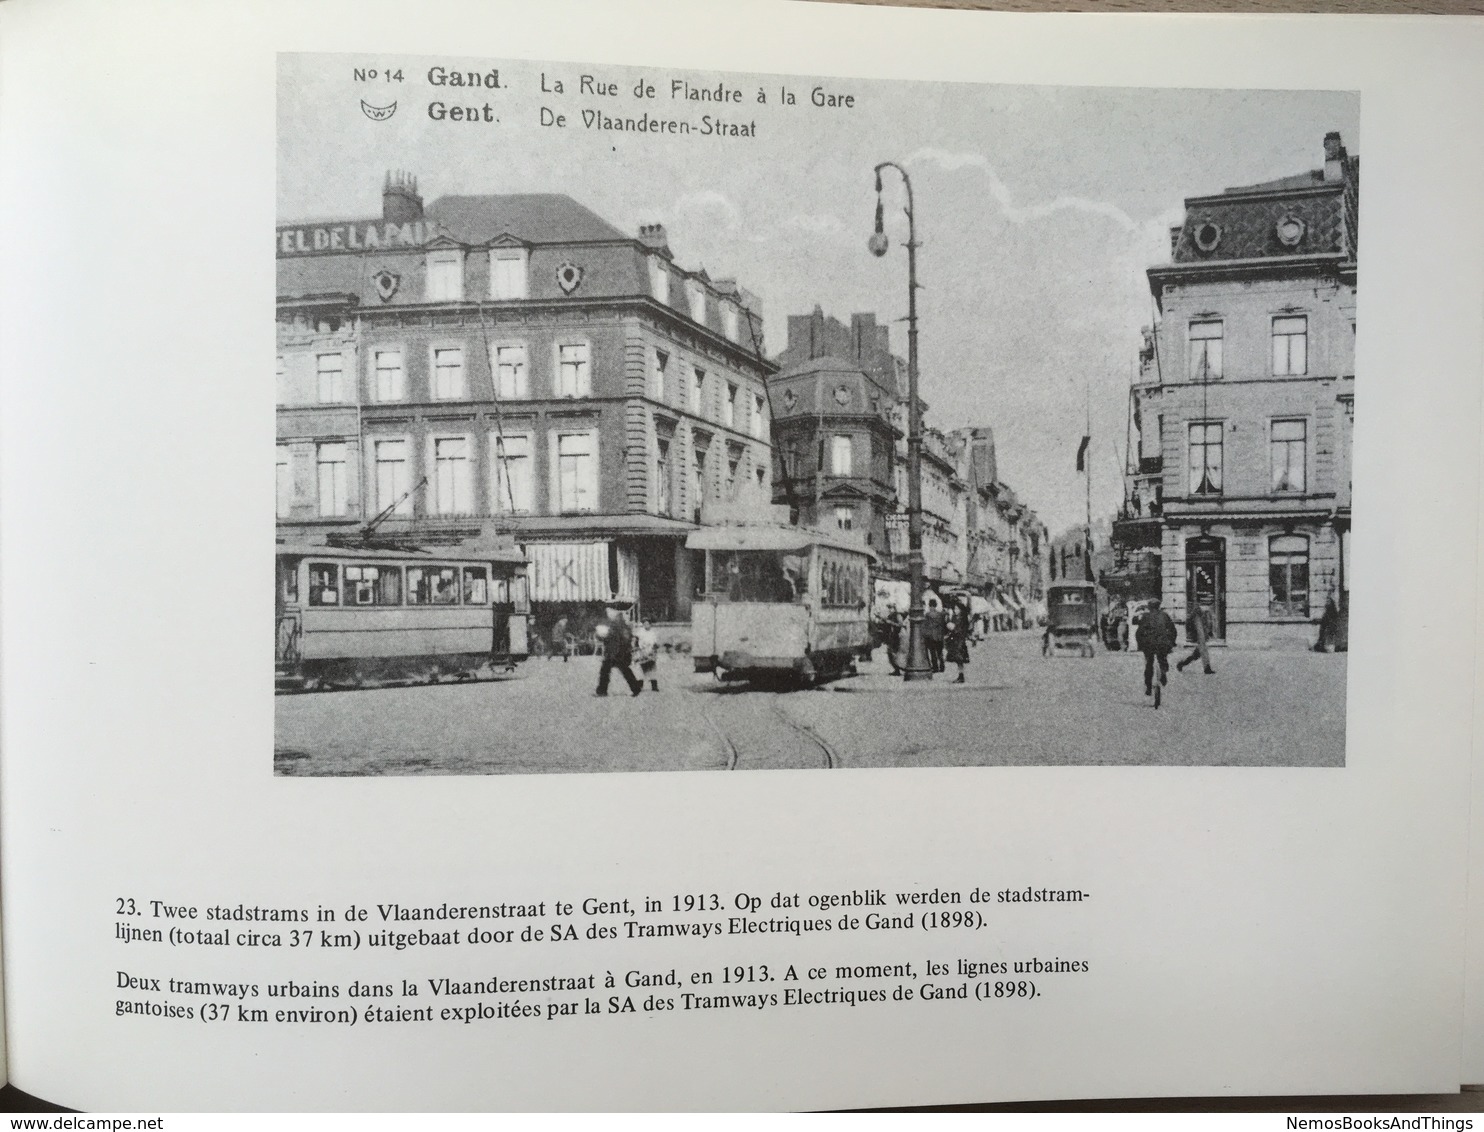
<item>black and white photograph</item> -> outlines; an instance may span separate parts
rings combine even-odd
[[[285,53],[278,58],[274,773],[287,776],[468,775],[627,771],[1041,766],[1344,767],[1359,201],[1360,99],[1355,92],[1016,86],[745,74],[506,59]]]

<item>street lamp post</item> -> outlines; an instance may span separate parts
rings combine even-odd
[[[907,197],[905,209],[909,228],[907,243],[909,278],[908,339],[908,492],[910,604],[908,614],[908,646],[903,676],[908,681],[932,679],[932,671],[922,630],[923,624],[924,559],[922,549],[923,533],[921,487],[921,461],[922,427],[918,388],[916,293],[918,288],[915,259],[917,247],[912,186],[906,170],[889,160],[875,166],[877,200],[874,232],[868,241],[868,249],[877,257],[885,256],[889,245],[883,226],[882,169],[895,169],[904,181]]]

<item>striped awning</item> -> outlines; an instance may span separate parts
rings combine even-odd
[[[528,569],[531,600],[537,602],[601,602],[611,600],[615,595],[609,568],[609,541],[591,542],[554,541],[550,542],[526,542],[525,548],[529,564]],[[639,576],[637,553],[621,546],[618,550],[618,598],[625,601],[638,600]]]

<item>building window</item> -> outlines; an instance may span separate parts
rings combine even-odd
[[[1221,320],[1191,321],[1189,328],[1190,380],[1197,382],[1222,379],[1223,375],[1223,342],[1224,324]]]
[[[833,511],[837,530],[846,531],[853,531],[854,508],[847,506],[836,506]]]
[[[593,511],[597,509],[597,469],[594,434],[587,432],[558,434],[556,455],[557,469],[558,507],[561,512]]]
[[[587,396],[591,394],[590,373],[590,349],[586,342],[558,345],[558,382],[556,392],[558,396],[573,397]]]
[[[462,347],[437,348],[433,352],[434,374],[433,393],[434,399],[457,399],[463,397],[465,388],[464,375],[464,352]]]
[[[750,434],[755,438],[762,439],[765,431],[765,402],[763,397],[759,395],[753,395],[753,410],[750,422]]]
[[[346,465],[347,445],[342,442],[317,444],[316,449],[318,509],[320,517],[336,517],[346,515],[348,506]]]
[[[376,480],[376,505],[378,514],[396,505],[395,514],[405,516],[412,515],[412,502],[409,492],[409,478],[408,443],[402,440],[384,440],[375,442],[374,449]]]
[[[427,300],[431,302],[461,301],[463,297],[463,273],[462,252],[455,250],[429,252],[426,265],[427,279]]]
[[[317,354],[316,367],[317,375],[318,399],[320,403],[339,403],[345,400],[343,365],[343,355],[336,353]]]
[[[283,518],[290,514],[294,499],[291,450],[286,446],[279,445],[276,454],[276,517]]]
[[[694,449],[691,470],[690,482],[692,510],[698,518],[705,495],[705,465],[707,454],[707,449],[699,446]]]
[[[490,450],[493,455],[493,474],[491,484],[493,503],[492,511],[499,513],[529,513],[533,510],[534,488],[531,435],[525,434],[495,434],[491,435]]]
[[[651,293],[654,299],[663,303],[669,303],[669,274],[662,259],[655,255],[648,260],[648,265]]]
[[[1307,374],[1307,316],[1275,317],[1272,324],[1273,375],[1278,376],[1294,376]]]
[[[524,299],[528,297],[527,272],[527,251],[522,248],[498,248],[490,252],[490,294],[492,299],[499,300]]]
[[[851,437],[847,435],[836,435],[831,438],[831,457],[830,464],[831,474],[838,476],[852,476],[852,444]]]
[[[690,316],[692,320],[700,324],[705,325],[706,303],[706,294],[703,284],[693,281],[687,285],[687,296]]]
[[[497,383],[497,396],[502,399],[526,399],[529,395],[528,366],[527,348],[523,345],[497,346],[496,353]]]
[[[723,406],[723,423],[728,427],[735,427],[736,417],[736,407],[738,388],[735,384],[727,383],[725,400]]]
[[[1189,490],[1192,495],[1216,495],[1222,493],[1223,459],[1223,425],[1219,422],[1189,425]]]
[[[739,318],[738,311],[735,305],[728,303],[722,307],[723,332],[728,339],[734,342],[738,341],[739,333]]]
[[[403,352],[399,349],[379,350],[374,353],[374,379],[375,399],[380,402],[399,401],[404,397],[405,372]]]
[[[1304,536],[1285,535],[1269,538],[1270,615],[1274,617],[1301,618],[1309,616],[1309,540]]]
[[[731,450],[730,445],[727,457],[727,475],[725,487],[725,497],[733,501],[736,497],[736,482],[741,460],[741,450]]]
[[[1276,420],[1271,423],[1271,491],[1276,492],[1304,492],[1306,488],[1306,420]]]
[[[276,358],[275,389],[276,404],[286,404],[288,400],[288,389],[286,365],[284,356],[279,354]]]
[[[754,473],[758,490],[761,491],[766,491],[766,470],[761,464],[754,468]]]
[[[443,515],[467,514],[471,512],[470,469],[468,440],[463,437],[434,439],[434,489],[436,513]]]
[[[656,493],[656,507],[658,515],[672,515],[673,502],[671,462],[670,458],[671,444],[670,440],[660,439],[657,444],[657,453],[655,469]]]
[[[691,412],[697,415],[702,415],[702,407],[704,403],[705,372],[698,367],[693,367],[692,379],[689,394],[689,407]]]
[[[653,396],[657,401],[664,402],[666,397],[667,390],[666,373],[670,358],[669,354],[657,348],[654,352],[653,389]]]

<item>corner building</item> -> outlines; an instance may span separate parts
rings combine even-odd
[[[1282,179],[1187,199],[1184,223],[1172,232],[1171,262],[1147,270],[1159,320],[1142,355],[1140,379],[1132,391],[1138,458],[1131,461],[1133,512],[1114,527],[1121,550],[1159,551],[1163,597],[1178,624],[1196,601],[1212,605],[1218,638],[1234,645],[1312,647],[1327,602],[1343,615],[1348,607],[1359,163],[1334,132],[1325,137],[1323,168]]]
[[[762,329],[757,300],[735,284],[679,267],[658,224],[629,237],[566,195],[444,196],[425,207],[411,176],[387,175],[380,217],[283,224],[277,229],[277,517],[280,536],[322,541],[366,532],[436,545],[511,535],[527,554],[536,630],[544,636],[559,615],[581,627],[614,595],[638,603],[640,614],[657,621],[687,621],[698,578],[683,540],[701,523],[766,509],[772,494]]]

